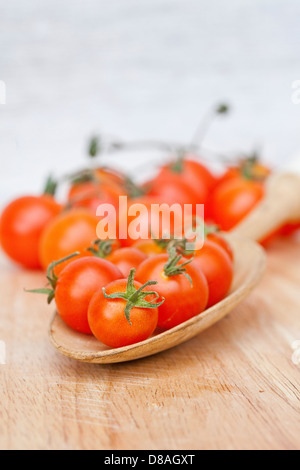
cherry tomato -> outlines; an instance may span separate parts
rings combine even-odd
[[[141,283],[134,281],[129,275],[129,280],[124,279],[115,281],[106,286],[104,292],[100,290],[94,295],[90,303],[88,313],[88,319],[90,327],[95,337],[101,342],[110,347],[117,348],[143,341],[150,337],[156,328],[158,317],[158,308],[151,302],[158,297],[150,295],[146,292],[140,291],[139,295],[130,306],[130,310],[126,313],[132,294],[144,287]],[[120,297],[116,296],[121,293]],[[126,299],[123,298],[126,294]],[[144,306],[149,304],[149,307]]]
[[[223,230],[227,231],[232,229],[242,221],[258,204],[264,196],[265,192],[263,183],[247,180],[240,178],[225,181],[225,182],[217,187],[212,197],[212,210],[214,222]]]
[[[226,251],[214,242],[206,240],[202,249],[195,251],[195,257],[192,262],[193,265],[198,267],[204,274],[207,280],[209,288],[208,308],[223,300],[228,293],[232,283],[233,277],[233,263]]]
[[[181,179],[180,175],[170,173],[165,178],[161,173],[158,178],[152,181],[151,188],[148,193],[148,195],[154,198],[161,203],[165,203],[171,205],[176,203],[181,205],[188,204],[194,204],[194,205],[202,203],[204,199],[200,199],[198,194],[188,183]]]
[[[217,232],[213,232],[215,233],[209,233],[207,236],[207,240],[211,241],[220,246],[228,255],[232,262],[234,258],[234,257],[232,249],[229,242],[220,234]]]
[[[87,317],[89,304],[93,295],[103,287],[111,282],[122,278],[123,276],[119,269],[111,263],[109,261],[94,257],[84,257],[79,259],[73,260],[59,274],[55,289],[55,299],[58,312],[63,321],[70,327],[75,330],[82,333],[88,334],[92,333],[88,323]]]
[[[225,182],[230,180],[242,178],[254,181],[260,181],[262,182],[267,179],[271,172],[270,168],[260,163],[258,158],[247,158],[241,159],[238,165],[229,167],[222,176],[217,179],[217,186]]]
[[[206,279],[202,271],[196,265],[190,264],[185,266],[185,272],[190,278],[189,280],[183,273],[179,274],[169,275],[166,267],[170,261],[169,254],[163,254],[149,258],[140,265],[136,272],[136,279],[143,283],[150,279],[158,282],[155,288],[156,292],[160,295],[160,298],[165,298],[165,302],[159,307],[158,327],[165,329],[172,328],[189,319],[203,312],[207,305],[208,299],[208,287]],[[177,264],[177,270],[188,261],[182,257]]]
[[[45,228],[62,210],[61,206],[56,202],[52,196],[46,195],[40,196],[28,196],[19,198],[10,203],[3,211],[0,221],[0,234],[1,246],[5,252],[11,259],[29,269],[40,269],[41,265],[39,257],[39,243],[43,232]]]
[[[100,167],[94,170],[97,179],[99,180],[100,184],[104,184],[112,186],[116,189],[118,187],[121,192],[124,190],[124,186],[126,179],[126,175],[119,171],[111,168]]]
[[[196,195],[197,203],[201,203],[205,204],[211,191],[214,187],[216,183],[216,179],[212,173],[202,164],[194,160],[186,158],[182,158],[163,167],[154,181],[157,186],[168,183],[167,181],[180,184],[185,182],[185,186],[189,188],[192,195]]]
[[[119,268],[123,275],[126,279],[129,275],[132,268],[137,268],[148,256],[135,248],[132,247],[116,249],[111,255],[109,255],[106,259],[112,263]]]
[[[98,207],[102,204],[109,204],[113,205],[118,214],[119,200],[119,196],[126,195],[125,189],[122,191],[112,185],[104,184],[100,184],[93,182],[86,182],[84,183],[76,184],[71,187],[69,192],[68,199],[68,205],[72,208],[83,208],[90,209],[92,213],[96,214]]]
[[[145,240],[140,240],[136,241],[132,246],[148,256],[154,256],[154,255],[166,253],[166,245],[165,245],[158,240],[153,239],[149,239]]]
[[[216,225],[204,223],[204,240],[207,240],[213,242],[221,247],[228,255],[232,262],[234,258],[233,251],[230,244],[222,234],[219,229]],[[203,229],[203,220],[194,220],[194,225],[193,229],[197,231],[197,227],[199,230]],[[185,249],[183,245],[175,241],[175,246],[176,246],[180,249],[184,251]],[[186,244],[187,239],[183,239]],[[200,242],[203,241],[201,236]]]
[[[280,235],[283,236],[289,236],[296,232],[296,231],[300,230],[300,222],[296,222],[294,223],[290,223],[284,226],[280,231]]]
[[[162,205],[162,198],[160,201],[153,197],[148,196],[130,201],[128,205],[128,209],[121,210],[119,220],[121,226],[126,228],[124,235],[120,236],[120,242],[122,246],[132,246],[138,241],[143,241],[148,240],[154,237],[159,241],[164,237],[171,237],[175,234],[181,236],[184,229],[183,222],[189,223],[187,213],[183,219],[183,212],[182,208],[179,204],[171,209],[169,204]],[[131,212],[136,204],[141,205],[142,209],[137,211],[136,216]],[[158,217],[153,217],[155,207],[161,209]],[[192,211],[189,217],[192,222],[193,216]]]
[[[103,185],[97,184],[93,182],[86,182],[84,183],[76,184],[71,187],[68,195],[68,199],[73,205],[77,204],[78,206],[82,201],[84,202],[90,199],[97,198],[105,202],[113,203],[114,204],[118,203],[118,199],[119,193],[112,188],[107,185]]]
[[[78,251],[81,253],[81,257],[86,256],[93,255],[86,251],[97,237],[96,230],[98,219],[88,211],[83,209],[75,209],[63,213],[54,219],[46,228],[41,238],[39,250],[41,264],[45,270],[52,261],[61,259],[74,252]],[[55,270],[56,273],[60,273],[67,263],[61,263]]]
[[[117,230],[120,236],[120,242],[121,246],[125,247],[132,246],[137,240],[141,240],[145,234],[145,239],[151,238],[150,218],[151,208],[152,204],[156,202],[153,198],[147,197],[138,198],[128,202],[128,207],[121,208],[119,215],[119,222]],[[130,212],[134,205],[140,204],[145,210],[134,215],[130,215]],[[136,222],[137,239],[134,239],[131,229]],[[124,232],[122,235],[119,231],[120,227],[124,227]]]

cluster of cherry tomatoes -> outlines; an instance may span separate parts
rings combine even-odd
[[[201,163],[196,155],[180,155],[162,167],[153,179],[139,186],[135,184],[123,173],[103,167],[81,171],[69,178],[67,197],[63,204],[55,199],[56,183],[50,179],[42,195],[21,197],[10,203],[3,211],[0,221],[0,240],[3,251],[13,260],[28,269],[42,269],[47,271],[48,287],[37,291],[47,294],[49,303],[55,299],[58,312],[68,326],[81,333],[93,335],[109,347],[120,347],[147,339],[156,329],[169,329],[195,316],[224,299],[230,289],[234,272],[234,263],[232,251],[225,237],[219,231],[210,229],[212,223],[222,231],[230,231],[263,199],[266,181],[271,171],[253,158],[244,159],[226,170],[221,176],[214,175],[211,170]],[[128,196],[130,205],[138,202],[147,207],[157,203],[175,204],[205,204],[206,234],[202,250],[188,251],[170,235],[169,239],[153,240],[152,227],[148,226],[146,239],[134,240],[128,236],[122,239],[96,240],[96,229],[99,219],[96,215],[96,208],[102,204],[111,204],[119,211],[119,196]],[[281,228],[277,233],[286,234],[299,228],[299,224]],[[133,220],[127,213],[119,214],[119,221],[126,217],[126,227]]]

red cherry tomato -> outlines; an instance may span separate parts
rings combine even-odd
[[[263,183],[247,180],[241,178],[237,178],[225,182],[217,187],[212,197],[212,210],[214,222],[223,230],[227,231],[232,229],[240,222],[254,209],[264,196],[265,191]]]
[[[232,283],[233,277],[233,264],[230,258],[223,248],[211,241],[207,240],[204,243],[203,248],[195,252],[195,257],[192,262],[192,264],[198,267],[204,274],[207,280],[209,288],[208,308],[223,300],[228,293]]]
[[[186,267],[186,272],[190,277],[193,283],[183,274],[173,275],[168,277],[165,273],[165,267],[169,260],[168,254],[162,254],[150,258],[143,262],[138,268],[136,274],[136,279],[143,283],[150,279],[156,281],[155,291],[159,294],[161,298],[165,298],[165,302],[158,309],[159,313],[158,324],[159,328],[168,329],[174,327],[183,322],[203,312],[207,305],[208,297],[208,287],[206,279],[203,273],[197,266],[189,263]],[[188,261],[183,258],[178,263],[179,266]]]
[[[95,175],[97,179],[98,179],[100,184],[103,184],[108,185],[112,187],[116,190],[118,188],[121,194],[124,190],[124,187],[126,179],[126,175],[119,171],[111,168],[98,167],[100,168],[95,169]]]
[[[52,261],[61,259],[77,251],[81,252],[81,257],[92,256],[92,254],[85,250],[97,239],[96,230],[98,219],[88,211],[83,209],[75,209],[63,213],[54,219],[46,228],[41,238],[39,252],[42,266],[46,269]],[[69,263],[65,262],[57,266],[55,270],[57,274]]]
[[[41,265],[39,257],[39,243],[43,232],[48,224],[61,212],[62,208],[54,199],[52,196],[46,195],[40,196],[28,196],[19,198],[10,203],[3,211],[0,222],[0,234],[1,246],[5,252],[11,259],[29,269],[40,269]]]
[[[88,319],[90,327],[95,337],[101,342],[110,347],[117,348],[143,341],[150,337],[156,328],[158,316],[158,309],[152,305],[152,308],[141,307],[137,305],[132,307],[129,313],[129,319],[126,318],[125,309],[128,302],[122,298],[107,298],[107,296],[118,294],[125,294],[128,289],[128,283],[126,279],[122,279],[108,284],[105,288],[105,296],[101,289],[93,297],[90,303],[88,313]],[[143,285],[136,281],[131,284],[131,293],[141,288]],[[150,305],[153,295],[147,295],[143,297]]]
[[[149,257],[150,256],[154,256],[160,254],[166,253],[166,247],[165,247],[154,239],[148,239],[146,240],[140,240],[136,241],[133,245],[133,247],[139,250],[143,253]]]
[[[121,210],[119,218],[119,227],[116,229],[118,234],[120,226],[126,229],[124,234],[120,235],[120,242],[122,246],[131,246],[138,242],[148,240],[154,238],[160,240],[166,237],[171,238],[174,234],[181,236],[184,231],[183,222],[188,226],[188,222],[193,220],[193,213],[187,215],[183,210],[180,204],[171,207],[168,203],[163,204],[163,199],[159,200],[153,197],[148,196],[142,198],[136,199],[129,202],[128,209]],[[158,217],[154,217],[155,212],[155,208],[160,208],[160,212]],[[136,214],[133,213],[133,209],[137,210]],[[135,207],[135,205],[140,205]]]
[[[154,198],[161,203],[165,203],[171,205],[176,203],[181,205],[188,204],[194,204],[194,205],[202,203],[203,199],[200,199],[198,194],[188,183],[181,179],[180,175],[170,173],[165,178],[161,173],[158,178],[152,181],[151,188],[147,195]]]
[[[294,223],[290,223],[283,227],[280,231],[280,235],[283,236],[289,236],[296,232],[296,231],[300,230],[300,222],[296,222]]]
[[[92,334],[91,330],[89,326],[87,317],[89,304],[94,294],[107,284],[123,277],[118,268],[108,261],[94,257],[86,257],[76,260],[72,260],[63,270],[59,275],[55,289],[55,299],[58,312],[60,316],[67,325],[76,331],[87,334]]]
[[[128,278],[129,275],[132,268],[137,268],[141,263],[147,259],[147,255],[135,248],[131,247],[125,248],[126,247],[115,250],[111,255],[109,255],[106,259],[112,263],[119,268],[122,273],[124,278]]]
[[[137,222],[137,230],[145,232],[145,239],[151,238],[151,233],[149,215],[151,212],[151,206],[154,202],[153,198],[147,197],[138,198],[128,202],[128,207],[121,208],[119,215],[118,225],[117,232],[120,236],[120,242],[121,246],[126,247],[131,246],[138,240],[143,238],[143,233],[140,233],[140,237],[136,239],[132,238],[132,233],[130,229],[133,223]],[[136,204],[140,204],[146,210],[142,212],[137,212],[136,215],[130,215],[131,208]],[[124,233],[120,233],[120,228],[124,229]]]
[[[195,160],[185,158],[174,162],[163,167],[154,181],[157,186],[160,186],[168,181],[172,182],[176,185],[177,184],[185,183],[186,187],[190,188],[191,194],[196,196],[197,203],[201,204],[201,203],[205,204],[211,191],[214,187],[216,183],[216,179],[212,173],[203,165]]]
[[[209,233],[207,236],[207,240],[213,242],[221,247],[228,255],[232,262],[234,258],[234,257],[232,249],[229,242],[221,235],[217,232],[213,232],[215,233]]]
[[[217,179],[217,186],[223,183],[234,179],[238,179],[242,178],[254,181],[260,181],[262,182],[267,179],[271,172],[270,168],[260,163],[257,159],[249,158],[245,158],[240,161],[238,165],[229,167],[222,176]]]
[[[119,195],[126,195],[125,191],[121,192],[113,186],[106,184],[100,184],[93,182],[86,182],[84,183],[76,184],[71,187],[68,196],[69,204],[72,208],[81,207],[89,209],[95,214],[99,205],[104,204],[112,204],[117,210],[119,203]]]

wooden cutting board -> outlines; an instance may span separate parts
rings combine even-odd
[[[53,313],[53,307],[47,307],[44,297],[25,293],[22,289],[40,287],[45,283],[41,274],[23,272],[2,259],[0,263],[0,361],[4,362],[4,345],[6,350],[6,364],[0,364],[0,449],[169,449],[300,449],[300,367],[292,362],[292,343],[300,338],[300,242],[295,240],[276,241],[268,250],[268,270],[261,284],[246,301],[221,322],[192,340],[172,350],[135,362],[105,366],[77,363],[61,355],[53,349],[48,340],[48,324]]]

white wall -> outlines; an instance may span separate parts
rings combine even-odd
[[[203,113],[213,102],[226,99],[234,108],[230,117],[217,123],[209,134],[206,144],[223,152],[241,150],[248,151],[257,145],[262,146],[264,157],[279,163],[300,147],[300,105],[292,102],[292,83],[300,77],[300,2],[294,0],[86,0],[11,0],[0,3],[0,80],[5,82],[7,95],[6,104],[0,106],[0,203],[16,194],[39,190],[43,179],[50,170],[55,172],[66,171],[83,163],[87,136],[98,130],[118,134],[128,139],[151,138],[188,140]],[[123,159],[130,170],[141,163],[141,155],[135,154],[113,160],[119,165]]]

